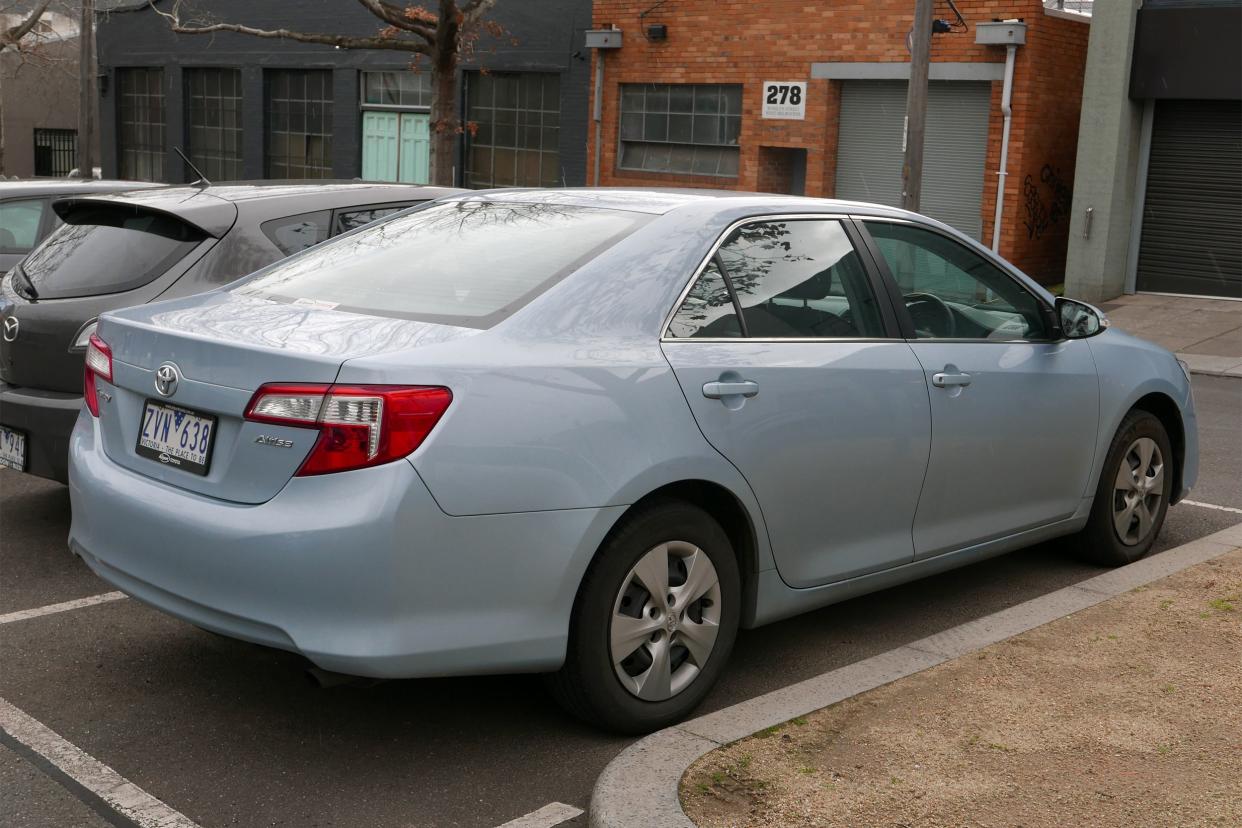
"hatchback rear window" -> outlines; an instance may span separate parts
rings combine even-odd
[[[159,213],[137,212],[128,207],[102,207],[84,205],[74,209],[66,218],[65,222],[19,265],[42,299],[69,298],[122,292],[140,287],[152,281],[178,262],[205,238],[201,231],[171,216]]]
[[[530,204],[471,199],[435,205],[386,219],[272,266],[236,288],[239,292],[285,301],[382,316],[390,316],[485,329],[502,320],[650,219],[650,215],[618,210],[537,203]]]

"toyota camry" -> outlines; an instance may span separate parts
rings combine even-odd
[[[1187,494],[1197,475],[1197,429],[1188,375],[1171,353],[1111,328],[1099,309],[1053,295],[974,241],[938,222],[889,207],[794,197],[623,190],[565,190],[471,193],[410,210],[321,244],[214,292],[103,314],[86,352],[85,403],[71,440],[72,548],[100,576],[141,601],[217,633],[299,653],[323,671],[389,678],[504,672],[547,672],[552,693],[576,715],[617,731],[644,732],[686,716],[721,674],[739,630],[1060,536],[1100,565],[1121,565],[1148,553],[1170,505]]]

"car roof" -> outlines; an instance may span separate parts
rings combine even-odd
[[[160,183],[119,180],[81,179],[71,178],[48,178],[0,180],[0,198],[61,196],[66,195],[93,193],[103,194],[130,190],[159,188],[168,186]]]
[[[735,213],[740,209],[753,209],[758,213],[834,212],[901,217],[915,217],[914,213],[888,206],[863,202],[728,190],[684,188],[645,188],[590,187],[554,189],[504,189],[473,191],[451,200],[490,199],[529,203],[540,203],[625,210],[661,215],[685,208],[723,213]]]
[[[460,189],[377,182],[342,181],[257,181],[253,182],[234,182],[196,186],[183,185],[150,190],[64,199],[53,206],[62,215],[73,206],[85,203],[129,206],[142,210],[172,215],[212,236],[220,237],[227,233],[237,219],[240,206],[260,202],[267,204],[283,201],[295,201],[299,211],[307,212],[388,201],[421,201],[466,192]]]

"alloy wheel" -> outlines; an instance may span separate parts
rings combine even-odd
[[[1145,540],[1154,527],[1164,493],[1164,460],[1158,444],[1150,437],[1140,437],[1131,444],[1122,457],[1115,480],[1113,496],[1113,523],[1117,536],[1124,545],[1133,546]]]
[[[715,566],[703,550],[688,542],[672,541],[654,546],[642,556],[623,580],[615,600],[610,625],[610,654],[616,676],[628,692],[644,701],[657,702],[671,698],[691,684],[710,659],[718,635],[721,612],[721,595],[719,578]]]

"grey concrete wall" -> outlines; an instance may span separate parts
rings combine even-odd
[[[116,174],[116,69],[128,67],[164,67],[167,134],[166,174],[171,182],[187,181],[184,165],[171,149],[185,144],[182,125],[185,102],[179,76],[182,67],[240,67],[243,76],[244,174],[247,178],[263,178],[264,124],[263,68],[317,68],[334,70],[333,174],[340,178],[358,177],[361,169],[359,71],[408,69],[416,55],[400,52],[354,51],[232,34],[177,36],[151,8],[141,5],[130,11],[114,11],[101,18],[97,37],[100,71],[106,79],[107,91],[101,99],[100,116],[102,160],[105,176]],[[585,183],[589,80],[589,64],[583,49],[583,31],[591,26],[591,0],[500,0],[489,17],[505,28],[504,38],[482,38],[462,65],[462,72],[483,67],[493,71],[548,71],[561,73],[561,112],[559,157],[565,181],[572,186]],[[305,0],[257,3],[252,0],[214,0],[195,5],[216,21],[238,22],[261,28],[285,28],[341,34],[374,35],[382,26],[354,0]]]
[[[34,129],[47,128],[76,130],[79,106],[78,89],[78,60],[79,40],[74,39],[50,44],[41,48],[36,56],[26,58],[10,50],[0,55],[3,95],[0,101],[0,115],[4,129],[4,157],[0,175],[26,177],[34,175]]]
[[[1128,97],[1137,12],[1142,0],[1110,0],[1094,5],[1084,84],[1065,280],[1066,295],[1094,302],[1107,300],[1123,293],[1131,234],[1143,104]],[[1085,235],[1088,209],[1092,210],[1089,233]]]

